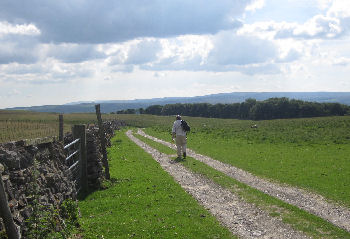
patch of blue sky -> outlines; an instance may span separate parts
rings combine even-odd
[[[290,22],[303,23],[305,22],[314,16],[320,14],[326,14],[327,9],[321,9],[319,5],[316,0],[265,0],[264,6],[262,8],[251,11],[246,11],[244,22],[248,24],[251,24],[255,22],[268,21],[283,22],[281,21]]]

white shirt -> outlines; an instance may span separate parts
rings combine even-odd
[[[186,132],[182,129],[181,122],[181,120],[176,120],[173,125],[172,132],[173,133],[175,133],[178,137],[178,135],[185,136],[186,136]]]

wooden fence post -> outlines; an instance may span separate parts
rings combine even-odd
[[[87,158],[86,139],[86,129],[85,125],[74,125],[72,130],[73,134],[73,138],[76,139],[80,138],[80,146],[79,150],[80,150],[79,154],[80,168],[80,177],[81,175],[80,182],[81,190],[85,193],[88,189],[88,185],[87,166]]]
[[[105,177],[108,181],[110,178],[109,167],[107,155],[106,146],[106,142],[105,135],[103,127],[101,115],[100,108],[100,104],[96,104],[98,105],[95,105],[96,112],[98,123],[99,129],[99,133],[101,144],[103,159],[102,157],[102,162],[104,166],[105,170]]]
[[[19,233],[15,224],[9,207],[7,197],[5,191],[4,184],[2,179],[3,165],[0,164],[0,214],[2,218],[5,225],[6,232],[9,239],[19,239],[20,237]]]
[[[64,141],[64,136],[62,135],[64,134],[63,130],[64,132],[63,127],[63,116],[61,113],[59,116],[59,141],[62,142]]]

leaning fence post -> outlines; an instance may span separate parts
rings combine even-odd
[[[61,113],[59,116],[59,141],[62,142],[63,142],[64,138],[63,137],[63,116]]]
[[[20,237],[19,233],[15,224],[14,223],[13,219],[8,203],[7,197],[5,191],[4,184],[2,178],[2,173],[4,169],[3,165],[1,163],[0,166],[0,214],[2,218],[5,225],[6,232],[9,239],[19,239]]]
[[[105,133],[104,132],[102,121],[100,109],[100,104],[96,104],[98,105],[95,105],[96,112],[98,123],[99,129],[99,133],[101,144],[103,158],[102,159],[103,164],[105,168],[105,175],[106,179],[110,179],[109,166],[107,157]]]
[[[88,189],[88,185],[87,166],[87,158],[86,139],[86,129],[85,125],[74,125],[73,128],[73,138],[76,139],[80,138],[79,156],[80,166],[80,182],[81,190],[85,193]]]

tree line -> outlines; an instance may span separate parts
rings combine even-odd
[[[338,103],[324,103],[310,102],[283,97],[281,98],[270,98],[266,100],[260,101],[250,98],[241,103],[224,104],[220,103],[216,104],[203,103],[183,104],[152,105],[143,110],[143,108],[122,110],[115,113],[120,114],[144,114],[161,115],[165,116],[170,115],[177,115],[177,114],[197,117],[220,118],[245,119],[258,120],[293,118],[319,117],[324,116],[342,116],[350,114],[350,106],[345,105]]]

